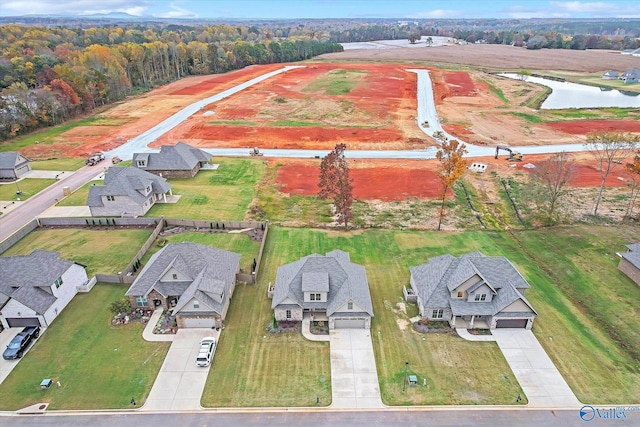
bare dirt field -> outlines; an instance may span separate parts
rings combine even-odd
[[[398,61],[469,65],[492,70],[517,70],[521,68],[542,71],[550,70],[590,72],[603,72],[607,70],[627,70],[638,66],[638,59],[628,55],[621,55],[619,51],[550,49],[533,50],[505,45],[475,44],[468,45],[450,45],[438,47],[426,47],[422,49],[413,49],[403,48],[376,50],[350,50],[322,55],[317,59],[322,59],[338,61]]]

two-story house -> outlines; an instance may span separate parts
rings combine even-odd
[[[275,286],[272,297],[272,307],[277,321],[302,321],[305,312],[320,318],[328,318],[329,329],[350,328],[370,329],[373,310],[365,268],[351,262],[349,253],[336,250],[323,255],[312,254],[292,263],[278,267]]]
[[[105,172],[104,185],[100,186],[96,185],[90,187],[87,202],[92,216],[142,216],[157,202],[167,202],[167,193],[171,194],[171,186],[166,179],[133,167],[112,167]]]
[[[537,314],[523,294],[530,286],[514,266],[505,257],[488,257],[478,252],[463,255],[457,258],[451,255],[444,255],[429,259],[426,264],[410,268],[411,275],[410,284],[416,296],[420,314],[423,319],[447,321],[452,327],[475,328],[523,328],[530,329]]]
[[[162,177],[171,178],[193,178],[201,168],[210,160],[212,156],[203,150],[191,146],[183,142],[178,142],[175,146],[163,145],[158,153],[135,153],[131,164],[135,167]]]

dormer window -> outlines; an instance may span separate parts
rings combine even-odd
[[[115,200],[115,196],[108,196],[110,195],[106,196],[106,200],[109,201],[113,201]]]
[[[458,298],[463,298],[463,291],[459,291],[457,295]]]
[[[487,294],[476,294],[475,297],[475,301],[486,301]]]
[[[193,308],[196,309],[200,308],[200,306],[199,301],[195,300],[193,302]]]
[[[146,161],[144,160],[138,160],[137,162],[137,166],[141,167],[145,167],[146,165]]]
[[[353,308],[353,304],[352,302],[348,302],[347,307],[348,310],[352,310]]]
[[[178,275],[175,273],[173,273],[172,276],[173,280],[177,280],[178,279]]]
[[[146,192],[147,194],[151,192],[151,185],[150,185],[146,188]]]
[[[60,277],[55,280],[54,285],[57,289],[58,288],[63,284],[62,278]]]

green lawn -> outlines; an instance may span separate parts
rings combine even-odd
[[[151,234],[151,229],[110,229],[106,226],[104,230],[70,229],[37,229],[30,233],[16,244],[2,254],[4,256],[29,254],[35,249],[41,249],[59,252],[62,258],[75,261],[87,266],[87,273],[90,277],[96,273],[115,274],[124,269]]]
[[[0,409],[5,410],[14,410],[42,402],[50,403],[49,409],[96,409],[129,408],[131,396],[142,403],[147,397],[171,343],[144,341],[141,336],[143,327],[139,322],[117,327],[111,327],[109,305],[124,296],[127,286],[98,283],[88,294],[78,294],[34,345],[0,387]],[[55,382],[49,390],[40,390],[39,383],[44,378],[50,378]],[[61,387],[56,387],[56,381],[60,381]]]
[[[254,258],[257,259],[260,247],[260,242],[253,241],[249,236],[243,233],[218,233],[214,234],[195,232],[189,232],[162,237],[159,239],[166,239],[168,243],[193,242],[241,254],[240,267],[245,272],[250,272]],[[150,247],[146,254],[141,260],[142,264],[146,264],[150,257],[161,249],[158,242]]]
[[[86,206],[89,191],[89,187],[96,185],[103,185],[103,180],[92,180],[87,183],[75,191],[70,195],[59,201],[56,206]]]
[[[211,171],[207,170],[201,171],[192,179],[170,179],[173,194],[182,196],[176,204],[155,204],[145,216],[149,217],[182,218],[203,219],[208,220],[221,219],[234,221],[243,220],[248,207],[254,196],[256,184],[260,181],[265,167],[262,161],[255,159],[243,159],[225,158],[214,160],[220,165],[218,169]]]
[[[312,82],[302,89],[302,92],[324,92],[325,95],[342,95],[347,94],[366,77],[368,73],[363,70],[352,70],[336,69],[330,71]]]
[[[60,159],[42,160],[38,161],[34,161],[30,163],[32,170],[42,170],[65,171],[75,171],[79,169],[85,165],[85,158],[58,158]]]
[[[0,185],[0,200],[9,201],[25,200],[34,195],[58,181],[54,179],[24,178],[16,182],[10,183],[4,183]],[[22,194],[17,195],[18,187]]]

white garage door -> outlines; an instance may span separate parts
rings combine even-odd
[[[365,329],[365,319],[336,319],[334,322],[334,329]]]
[[[215,323],[215,319],[212,317],[182,317],[184,328],[211,328]]]

